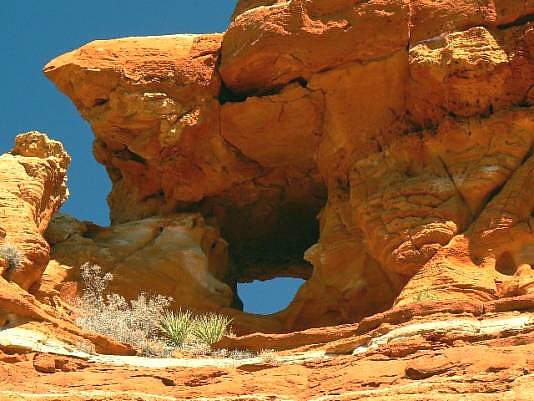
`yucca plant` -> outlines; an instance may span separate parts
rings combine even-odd
[[[192,333],[195,338],[202,343],[209,345],[218,342],[230,329],[230,325],[233,319],[224,315],[213,313],[209,313],[195,317],[193,326],[192,327]]]
[[[192,329],[194,322],[191,312],[187,311],[183,311],[180,309],[177,313],[170,311],[165,312],[160,321],[160,327],[162,331],[166,336],[170,344],[176,346],[180,346],[184,344],[192,334]]]

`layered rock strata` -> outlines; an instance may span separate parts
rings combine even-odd
[[[24,328],[11,329],[0,332],[0,398],[11,400],[43,399],[50,400],[184,400],[302,400],[310,401],[343,400],[407,401],[416,400],[442,401],[461,400],[530,401],[532,397],[533,343],[534,316],[532,312],[516,309],[533,308],[534,302],[532,296],[486,304],[471,302],[419,302],[367,319],[360,324],[310,330],[278,335],[255,335],[227,341],[225,346],[259,350],[266,346],[272,349],[284,349],[242,359],[218,358],[190,359],[186,357],[170,359],[156,359],[90,354]]]
[[[4,257],[0,262],[0,399],[55,399],[342,400],[532,400],[534,305],[534,25],[532,0],[443,1],[423,0],[240,0],[225,34],[176,35],[91,42],[48,63],[44,72],[75,104],[95,132],[94,155],[108,170],[113,186],[109,199],[112,225],[104,228],[60,214],[51,218],[66,197],[65,174],[69,159],[61,145],[36,132],[20,136],[12,153],[0,157],[0,242],[18,249],[22,258],[15,271]],[[132,299],[144,291],[174,297],[174,306],[231,315],[236,335],[227,335],[214,348],[261,352],[246,359],[193,358],[179,352],[173,359],[159,360],[102,354],[134,354],[133,348],[74,326],[71,302],[78,292],[80,264],[95,262],[114,275],[112,290]],[[265,317],[242,313],[236,283],[280,276],[302,277],[307,279],[287,309]]]

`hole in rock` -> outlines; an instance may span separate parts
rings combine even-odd
[[[306,281],[298,278],[280,277],[265,281],[256,280],[250,283],[240,283],[237,287],[238,294],[243,304],[243,309],[245,312],[265,315],[274,313],[283,310],[291,303],[300,287]]]
[[[100,106],[105,104],[108,103],[109,99],[106,99],[98,98],[94,100],[94,102],[93,106]]]
[[[286,184],[278,178],[272,182],[268,180],[243,184],[219,197],[206,198],[192,210],[200,210],[206,221],[220,228],[221,237],[229,244],[229,252],[230,268],[225,279],[229,286],[235,290],[237,295],[233,305],[236,309],[241,309],[244,303],[244,311],[259,314],[269,314],[285,308],[293,298],[299,286],[312,275],[313,265],[305,259],[305,252],[319,241],[319,221],[317,216],[326,203],[326,191],[323,184],[305,176],[286,178]]]

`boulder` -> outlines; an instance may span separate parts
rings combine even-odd
[[[56,214],[45,236],[53,248],[50,262],[42,279],[45,284],[39,289],[51,298],[70,293],[66,290],[71,283],[81,283],[80,268],[85,262],[102,266],[102,273],[111,273],[113,277],[108,290],[121,295],[128,299],[135,299],[141,293],[162,295],[173,299],[172,306],[177,309],[184,306],[200,311],[233,306],[235,295],[231,286],[224,283],[230,281],[230,267],[228,263],[228,251],[226,242],[220,238],[217,230],[206,224],[199,214],[170,215],[165,217],[154,217],[111,226],[107,228],[81,222],[67,215]]]

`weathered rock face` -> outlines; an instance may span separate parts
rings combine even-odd
[[[360,2],[309,0],[277,1],[239,1],[227,32],[222,35],[188,35],[96,41],[54,60],[45,67],[45,73],[68,95],[95,130],[95,157],[107,167],[114,184],[109,200],[113,224],[181,212],[200,212],[209,224],[219,227],[229,246],[234,268],[221,279],[232,289],[236,282],[287,275],[309,278],[287,310],[263,319],[238,315],[273,331],[350,322],[427,296],[487,300],[530,292],[532,279],[533,245],[532,151],[534,139],[534,26],[531,21],[534,5],[528,1],[459,1],[448,3],[421,0]]]
[[[206,217],[215,217],[224,229],[223,233],[241,259],[257,259],[256,253],[269,264],[269,255],[276,254],[291,262],[295,257],[302,262],[302,252],[317,239],[314,217],[322,205],[324,197],[324,187],[318,179],[313,160],[317,139],[309,141],[309,135],[318,136],[320,131],[320,99],[298,88],[288,90],[285,96],[221,106],[218,99],[224,99],[226,92],[216,68],[222,35],[180,35],[157,38],[132,38],[115,41],[96,41],[80,49],[57,58],[46,66],[45,72],[62,91],[69,94],[84,117],[91,123],[96,136],[94,152],[97,159],[107,167],[113,182],[113,190],[109,197],[112,223],[135,220],[159,213],[168,213],[178,210],[201,210]],[[266,140],[272,120],[282,117],[275,141]],[[292,115],[301,113],[310,116],[310,121],[297,121]],[[302,156],[293,157],[294,146],[302,148]],[[255,249],[253,255],[247,255],[246,249]],[[248,116],[242,119],[243,107]]]
[[[6,270],[9,264],[0,259],[0,306],[1,316],[0,345],[0,399],[33,399],[35,391],[47,399],[180,399],[433,400],[531,400],[534,334],[534,3],[530,0],[368,0],[239,0],[227,33],[120,39],[93,42],[48,63],[44,72],[71,98],[95,132],[94,156],[106,166],[114,185],[109,200],[113,226],[106,228],[54,213],[66,196],[65,172],[69,159],[60,144],[34,132],[19,137],[12,153],[0,157],[0,242],[10,242],[23,252],[24,260],[14,272]],[[235,333],[250,335],[227,336],[215,347],[252,350],[275,349],[275,357],[242,361],[183,359],[157,361],[81,353],[79,341],[89,341],[99,353],[132,354],[133,348],[75,327],[67,299],[76,295],[80,264],[94,261],[115,276],[112,290],[132,299],[143,291],[174,297],[176,307],[218,311],[233,317]],[[290,275],[307,279],[288,308],[268,317],[242,313],[235,290],[236,282]]]
[[[104,228],[88,223],[80,222],[69,216],[58,214],[52,221],[45,237],[54,249],[50,256],[52,260],[45,272],[43,279],[46,285],[40,289],[51,294],[60,295],[81,280],[79,266],[87,262],[97,264],[102,267],[103,271],[112,273],[114,278],[110,285],[109,291],[118,292],[130,299],[136,298],[140,293],[155,294],[163,294],[176,300],[175,307],[186,306],[199,310],[212,310],[217,308],[234,306],[234,291],[225,283],[230,275],[226,242],[219,237],[217,230],[205,224],[201,216],[195,214],[170,216],[158,218],[154,217]]]
[[[70,160],[61,143],[50,139],[44,134],[37,132],[29,132],[17,136],[15,146],[11,152],[0,156],[0,243],[16,248],[20,254],[20,261],[17,266],[0,270],[3,277],[27,290],[38,283],[48,263],[50,247],[43,236],[53,215],[67,198],[66,173]]]
[[[530,401],[532,397],[532,376],[534,352],[534,316],[531,310],[534,299],[525,297],[484,304],[480,302],[423,302],[393,309],[356,324],[274,335],[257,334],[239,338],[227,338],[224,343],[225,347],[260,350],[266,347],[277,351],[264,356],[244,359],[156,359],[89,354],[60,341],[49,338],[27,325],[0,331],[0,397],[9,400],[30,400],[37,396],[50,400],[137,400],[142,399],[195,400],[300,400],[305,401],[342,400],[411,401],[415,400],[448,401],[472,400],[479,401]]]

